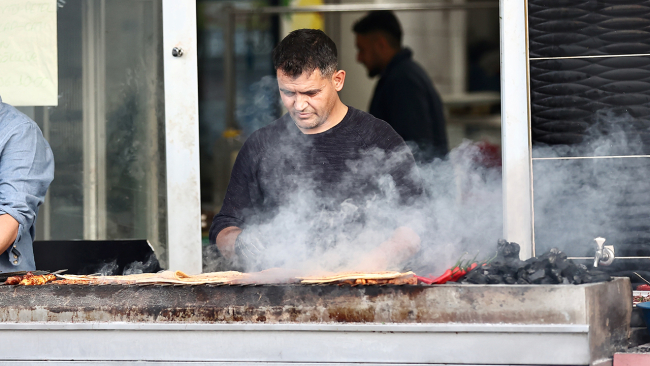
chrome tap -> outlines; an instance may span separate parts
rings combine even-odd
[[[612,263],[615,257],[614,252],[614,246],[602,246],[607,239],[599,237],[594,239],[596,242],[598,247],[595,253],[594,262],[593,268],[597,268],[599,264],[607,266]]]

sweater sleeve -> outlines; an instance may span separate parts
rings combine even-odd
[[[252,135],[244,144],[235,161],[226,193],[220,212],[214,217],[210,228],[209,235],[210,243],[215,244],[217,236],[223,229],[231,226],[242,228],[245,223],[245,218],[254,208],[253,195],[253,191],[258,189],[258,183],[255,177],[254,169],[256,156],[258,156],[259,144],[257,144],[255,139]]]

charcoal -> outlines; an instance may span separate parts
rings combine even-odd
[[[465,282],[475,284],[485,284],[487,283],[487,279],[485,275],[480,271],[469,271],[471,272],[467,273],[462,281]]]
[[[538,261],[539,260],[535,257],[532,257],[523,262],[526,264],[526,267],[530,268],[534,263]]]
[[[517,257],[515,258],[510,258],[506,260],[506,265],[513,268],[518,269],[525,266],[526,262],[522,261]]]
[[[504,258],[518,258],[519,256],[520,248],[519,244],[512,242],[507,242],[506,240],[500,239],[497,244],[497,255]]]
[[[490,284],[500,284],[504,283],[502,276],[496,275],[488,275],[487,278],[487,283]]]
[[[547,271],[547,275],[551,278],[557,283],[561,283],[562,281],[562,279],[561,270],[560,270],[556,268],[552,268],[548,270]]]
[[[548,262],[550,258],[555,256],[554,254],[549,251],[537,257],[538,262],[539,261]]]
[[[599,274],[601,275],[596,275],[592,277],[592,283],[604,282],[609,281],[612,279],[610,275],[606,274]]]
[[[492,261],[490,265],[488,265],[488,270],[493,268],[495,273],[500,272],[502,268],[503,268],[507,265],[505,260],[502,258],[497,257]]]
[[[566,261],[566,259],[561,261],[556,264],[557,269],[558,269],[562,272],[563,272],[570,267],[573,267],[570,262]]]
[[[542,259],[544,260],[539,260],[533,263],[531,267],[531,268],[533,271],[533,273],[544,269],[548,266],[550,265],[546,259]]]
[[[575,276],[579,276],[579,274],[583,272],[579,267],[570,265],[570,266],[565,267],[561,272],[561,273],[563,276],[571,278]]]
[[[510,276],[516,276],[520,268],[519,266],[514,265],[510,264],[506,264],[506,265],[502,267],[500,272],[505,276],[507,275]]]
[[[537,282],[542,280],[541,279],[545,277],[546,273],[547,272],[543,269],[539,269],[529,276],[529,280],[533,283],[539,283]]]
[[[552,277],[548,276],[541,279],[540,284],[557,284],[560,282],[555,280]]]
[[[588,271],[590,272],[589,273],[593,276],[598,275],[602,275],[607,273],[604,272],[599,270],[593,269]]]
[[[612,278],[606,273],[594,269],[590,270],[582,264],[577,264],[567,258],[566,254],[558,249],[554,248],[536,257],[530,258],[522,262],[519,257],[520,248],[518,244],[501,240],[497,243],[497,255],[490,263],[472,270],[458,281],[462,283],[484,284],[578,284],[608,281]]]
[[[612,278],[608,274],[598,270],[591,270],[588,275],[584,279],[584,283],[593,283],[609,281]]]
[[[528,277],[529,273],[528,272],[525,268],[519,268],[517,272],[517,276],[515,277],[519,278]]]

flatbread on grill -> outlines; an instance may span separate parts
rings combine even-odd
[[[235,271],[215,272],[193,275],[189,275],[181,271],[165,271],[158,273],[151,273],[117,276],[60,275],[57,276],[72,283],[105,284],[170,284],[191,285],[214,284],[268,284],[300,282],[304,284],[321,284],[337,282],[360,284],[390,283],[397,284],[410,283],[410,279],[414,278],[414,272],[377,272],[373,273],[353,272],[332,273],[325,275],[299,277],[296,271],[278,268],[272,268],[260,272],[250,273],[244,273]]]
[[[403,278],[414,277],[414,272],[407,272],[403,273],[399,272],[386,271],[384,272],[365,273],[363,272],[342,272],[328,275],[324,275],[303,277],[296,277],[301,280],[301,283],[308,284],[330,283],[334,282],[354,280],[394,280]]]
[[[188,275],[181,271],[163,271],[163,272],[152,274],[146,276],[138,275],[112,276],[98,277],[102,283],[122,283],[145,284],[179,284],[190,285],[227,283],[232,280],[240,278],[247,275],[243,273],[234,271],[222,272],[206,273],[198,275]]]
[[[172,278],[169,274],[163,273],[149,273],[137,274],[122,276],[103,276],[81,275],[56,275],[60,278],[77,283],[81,283],[86,282],[92,284],[134,284],[138,281],[145,280],[151,278],[158,278],[163,277]],[[164,272],[170,272],[169,270]]]

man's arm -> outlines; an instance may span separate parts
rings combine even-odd
[[[43,201],[54,174],[54,162],[51,150],[35,123],[17,119],[2,122],[17,125],[9,133],[0,155],[0,254],[5,251],[20,238],[21,230],[28,229],[34,224],[38,207]]]
[[[6,214],[2,214],[0,217],[0,253],[4,253],[15,241],[17,237],[19,228],[19,223],[10,215]]]
[[[245,213],[249,214],[254,211],[251,190],[257,187],[257,182],[252,171],[259,147],[252,135],[246,142],[238,154],[233,168],[228,186],[221,210],[213,219],[210,229],[210,242],[216,245],[220,253],[228,259],[234,259],[235,253],[235,242],[238,236],[242,231],[246,220]]]

